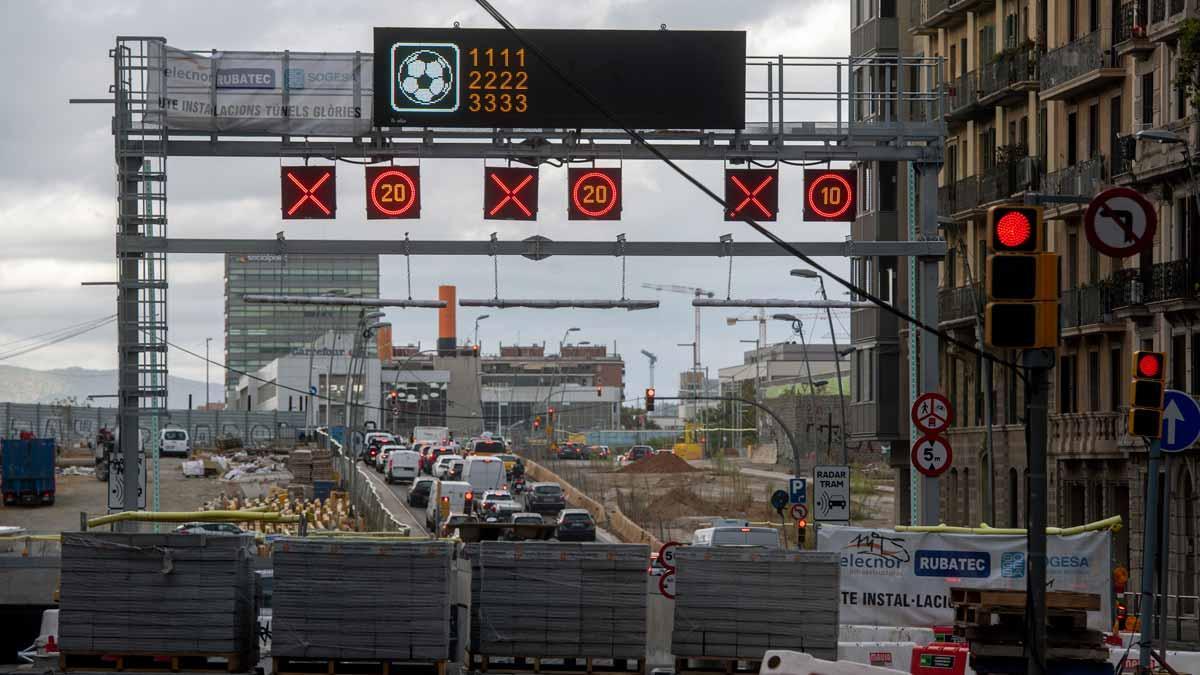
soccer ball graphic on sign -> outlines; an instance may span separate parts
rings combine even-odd
[[[438,53],[428,50],[419,50],[408,55],[398,69],[397,75],[400,91],[409,101],[420,106],[429,106],[439,103],[452,90],[454,75],[452,66]]]

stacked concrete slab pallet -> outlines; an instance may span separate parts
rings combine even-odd
[[[344,541],[296,538],[276,540],[273,551],[274,578],[272,634],[272,656],[277,658],[435,662],[458,661],[457,635],[452,634],[452,624],[466,628],[468,621],[469,568],[456,557],[456,544],[445,541],[398,541],[383,539]]]
[[[468,546],[467,554],[472,560],[472,602],[474,609],[471,652],[484,657],[567,658],[593,657],[603,659],[644,660],[646,637],[646,568],[649,552],[645,545],[578,544],[555,542],[486,542]]]
[[[100,532],[96,533],[64,533],[62,543],[61,597],[59,623],[59,644],[64,654],[92,654],[219,655],[250,664],[257,649],[253,570],[254,540],[252,536],[220,536]]]
[[[767,649],[786,649],[806,652],[823,659],[836,660],[839,617],[839,559],[836,554],[794,551],[774,551],[757,548],[683,547],[676,554],[677,573],[672,652],[678,658],[699,658],[760,660]]]

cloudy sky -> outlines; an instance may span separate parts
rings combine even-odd
[[[107,97],[113,69],[108,54],[116,35],[157,35],[179,48],[235,50],[370,51],[372,26],[497,27],[471,0],[424,2],[405,0],[134,2],[8,0],[0,5],[5,34],[0,57],[10,65],[8,95],[0,99],[0,226],[5,234],[0,252],[0,356],[12,340],[116,313],[112,287],[81,287],[79,282],[114,280],[115,182],[109,105],[68,105],[68,97]],[[289,238],[401,238],[406,230],[416,239],[485,239],[493,230],[504,240],[539,234],[558,240],[611,240],[622,231],[631,240],[714,240],[729,231],[737,242],[763,240],[743,224],[722,222],[720,209],[667,168],[650,162],[626,162],[623,220],[609,223],[566,221],[566,169],[542,168],[540,220],[527,224],[483,220],[479,160],[435,160],[422,163],[423,211],[420,221],[366,221],[357,167],[343,164],[336,221],[280,221],[277,159],[174,159],[169,160],[169,232],[170,236],[269,238],[282,229]],[[518,27],[545,28],[746,29],[749,53],[844,57],[849,50],[849,3],[839,0],[493,0]],[[567,327],[580,327],[575,339],[616,346],[626,358],[630,396],[648,384],[643,348],[660,355],[656,381],[662,395],[675,390],[678,372],[689,367],[693,329],[689,297],[638,288],[644,282],[703,286],[725,296],[728,263],[725,259],[630,258],[627,271],[628,297],[660,297],[659,310],[630,313],[608,310],[491,310],[479,330],[485,353],[495,351],[497,342],[559,341]],[[220,354],[223,328],[222,265],[219,256],[174,256],[169,263],[170,341],[202,351],[205,338],[213,337],[213,354]],[[500,261],[500,295],[511,297],[619,297],[620,263],[611,259],[552,259],[539,262],[507,257]],[[435,297],[438,283],[458,284],[460,297],[488,297],[492,292],[491,261],[481,258],[414,259],[414,296]],[[817,297],[816,283],[787,276],[799,261],[782,258],[733,261],[733,297]],[[3,363],[45,369],[71,366],[111,368],[116,366],[115,329],[111,326]],[[781,215],[773,230],[791,241],[840,240],[849,232],[845,224],[804,223],[801,218],[801,169],[784,166],[781,172]],[[725,324],[737,311],[706,310],[703,317],[702,352],[710,371],[742,361],[740,339],[755,338],[754,323]],[[434,310],[391,310],[396,342],[435,343],[437,322]],[[396,296],[406,292],[403,258],[384,257],[382,294]],[[168,360],[173,374],[203,380],[203,362],[175,351]],[[722,166],[714,162],[684,166],[719,192]],[[468,338],[476,312],[459,309],[459,338]],[[787,119],[830,119],[833,110],[797,111]],[[816,341],[829,341],[824,319],[810,312]],[[791,328],[775,321],[768,330],[771,342],[789,338]],[[813,74],[813,84],[832,89],[832,69]],[[839,342],[847,339],[848,315],[838,320]],[[848,270],[845,260],[825,260],[839,273]]]

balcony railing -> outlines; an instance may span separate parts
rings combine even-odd
[[[943,12],[945,12],[949,4],[949,0],[911,0],[910,5],[910,16],[913,24],[919,26],[926,23],[932,18]]]
[[[1133,135],[1118,137],[1114,146],[1110,164],[1110,176],[1116,176],[1128,173],[1132,171],[1133,162],[1136,158],[1137,140]]]
[[[1152,0],[1151,11],[1151,21],[1157,23],[1165,20],[1167,14],[1166,9],[1167,4],[1165,0]]]
[[[898,49],[898,25],[896,17],[874,17],[853,28],[851,32],[851,56],[863,56],[874,51],[893,50]]]
[[[939,321],[945,323],[965,319],[976,319],[980,310],[979,303],[983,290],[981,284],[974,284],[954,288],[942,289],[939,293]]]
[[[1095,31],[1071,43],[1048,52],[1040,59],[1040,80],[1042,90],[1050,89],[1101,68],[1118,68],[1119,64],[1113,51],[1103,47],[1101,36],[1104,31]]]
[[[998,150],[997,155],[1007,155],[1012,158],[986,169],[980,178],[979,203],[985,204],[1008,199],[1013,195],[1028,190],[1035,190],[1040,182],[1040,161],[1035,157],[1020,156],[1026,152],[1024,145],[1006,146]]]
[[[1059,308],[1060,329],[1070,329],[1093,325],[1110,323],[1114,320],[1112,313],[1117,304],[1122,292],[1119,284],[1112,280],[1106,280],[1067,290],[1062,293]]]
[[[980,98],[986,99],[999,93],[1007,91],[1019,83],[1039,81],[1039,53],[1034,43],[1028,42],[999,54],[996,59],[980,68],[977,85]]]
[[[1057,455],[1084,455],[1118,452],[1118,443],[1123,429],[1121,413],[1117,411],[1091,412],[1057,414],[1049,416],[1051,445]]]
[[[1187,259],[1158,263],[1153,266],[1150,284],[1145,293],[1145,302],[1156,302],[1181,299],[1193,299],[1200,296],[1200,281],[1197,274],[1200,270]]]
[[[947,216],[978,208],[980,202],[980,182],[979,177],[972,176],[957,181],[953,184],[939,188],[939,214]]]
[[[971,71],[949,81],[947,95],[947,108],[951,115],[960,114],[978,103],[979,97],[979,90],[978,71]]]
[[[1114,44],[1118,44],[1126,41],[1145,38],[1147,34],[1147,27],[1149,22],[1147,0],[1135,0],[1131,2],[1127,2],[1120,7],[1117,25],[1117,32],[1114,38]]]
[[[1062,195],[1091,196],[1099,192],[1100,185],[1104,179],[1105,159],[1103,155],[1099,155],[1046,175],[1042,182],[1042,192],[1049,194]]]

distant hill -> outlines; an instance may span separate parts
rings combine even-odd
[[[87,395],[116,394],[117,370],[96,370],[74,367],[49,370],[38,370],[4,365],[0,365],[0,402],[33,403],[50,403],[73,398],[81,405],[87,405]],[[187,408],[189,393],[193,398],[193,406],[197,407],[205,403],[204,382],[171,376],[168,382],[168,407],[173,408]],[[223,400],[223,380],[216,380],[210,387],[211,399],[214,403]],[[94,399],[90,404],[94,407],[115,407],[116,399]]]

